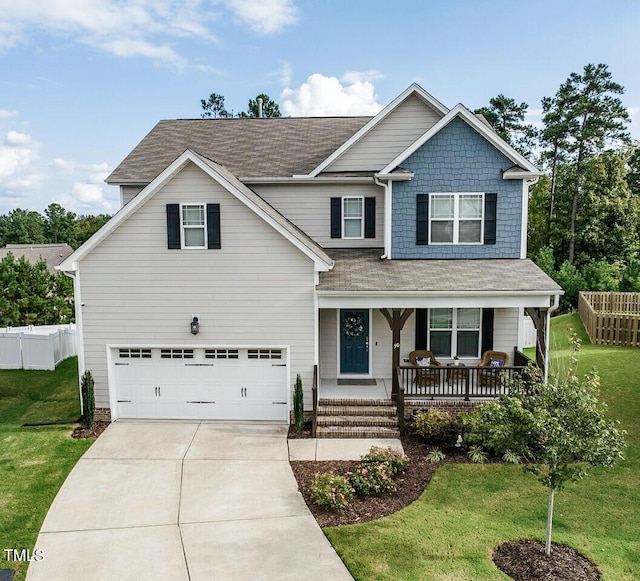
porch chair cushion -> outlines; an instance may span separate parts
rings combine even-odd
[[[497,387],[496,386],[500,385],[502,380],[500,374],[502,368],[508,365],[509,358],[507,353],[495,351],[486,351],[483,355],[479,367],[487,369],[480,369],[478,373],[478,379],[480,385]]]
[[[419,387],[423,387],[429,385],[435,385],[440,383],[440,373],[433,367],[441,367],[441,363],[437,361],[437,360],[432,352],[427,350],[419,350],[410,352],[409,359],[411,364],[421,368],[417,370],[413,381]],[[428,361],[426,365],[424,364]]]

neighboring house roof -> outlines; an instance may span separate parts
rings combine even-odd
[[[65,259],[73,253],[73,249],[67,244],[9,244],[5,247],[0,249],[0,259],[4,258],[7,254],[12,253],[15,258],[23,257],[31,263],[37,263],[40,259],[44,260],[50,273],[56,273],[55,267],[60,265]]]
[[[296,174],[307,174],[369,121],[372,117],[319,117],[315,118],[258,118],[167,120],[160,121],[108,177],[106,181],[111,184],[148,184],[188,148],[224,166],[237,177],[290,177]]]
[[[62,271],[76,271],[76,263],[88,254],[152,196],[164,186],[190,162],[196,165],[257,214],[314,261],[317,270],[327,270],[333,266],[333,260],[319,245],[276,210],[257,194],[243,184],[225,167],[193,151],[187,150],[180,155],[129,203],[125,206],[102,228],[66,260],[59,266]]]
[[[458,292],[471,293],[479,291],[519,293],[534,292],[538,294],[562,294],[562,288],[531,261],[527,259],[427,260],[380,260],[383,249],[341,249],[330,251],[336,263],[331,271],[321,273],[317,291],[356,292],[378,291],[383,292]]]
[[[505,141],[491,128],[486,124],[486,120],[481,120],[461,104],[458,104],[437,123],[427,131],[423,135],[379,172],[379,177],[390,173],[411,155],[449,124],[455,118],[461,118],[500,151],[516,165],[521,167],[528,177],[536,177],[543,174],[529,161]],[[523,179],[522,175],[517,177],[504,175],[505,179]]]

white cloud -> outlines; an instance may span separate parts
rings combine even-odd
[[[5,213],[16,207],[22,207],[42,212],[54,199],[70,210],[85,213],[111,213],[117,209],[118,201],[117,188],[110,188],[103,183],[111,168],[106,162],[94,163],[87,163],[61,157],[45,158],[45,146],[31,135],[13,128],[12,124],[16,123],[17,112],[10,115],[0,115],[0,212]]]
[[[379,71],[375,70],[371,70],[367,71],[348,71],[343,75],[342,80],[343,83],[351,84],[360,82],[373,81],[384,79],[385,75]]]
[[[224,3],[239,19],[247,24],[255,31],[261,34],[273,34],[279,32],[287,26],[295,24],[298,19],[298,10],[293,1],[294,0],[225,0]]]
[[[640,140],[640,107],[628,107],[627,109],[631,122],[629,128],[631,135],[633,139]]]
[[[0,178],[9,181],[9,177],[14,182],[19,179],[22,174],[31,170],[31,166],[38,158],[38,154],[39,144],[32,139],[29,135],[12,130],[9,130],[0,144]]]
[[[120,57],[144,57],[182,69],[189,65],[174,46],[179,39],[194,38],[209,42],[217,42],[217,38],[211,30],[211,23],[219,19],[223,5],[242,22],[260,34],[272,34],[297,21],[297,8],[292,0],[47,0],[0,0],[0,50],[28,43],[31,34],[39,30],[96,48]],[[200,64],[194,67],[198,70],[212,71]]]
[[[0,109],[0,120],[3,120],[12,118],[17,117],[18,113],[17,111],[8,110],[2,109]]]
[[[318,73],[312,74],[300,87],[293,89],[288,87],[283,90],[279,100],[283,113],[288,116],[329,116],[374,115],[384,107],[377,102],[374,85],[368,80],[357,80],[355,72],[351,72],[349,78],[351,82],[346,81],[342,82],[335,77],[328,77]]]

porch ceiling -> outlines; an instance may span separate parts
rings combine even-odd
[[[529,259],[432,260],[381,260],[382,249],[329,250],[336,264],[330,272],[321,272],[317,288],[320,308],[350,307],[397,308],[417,307],[478,306],[492,307],[525,306],[537,307],[550,306],[551,296],[562,294],[562,289]]]

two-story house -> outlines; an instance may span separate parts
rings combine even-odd
[[[511,353],[519,346],[524,311],[532,316],[538,330],[537,362],[544,368],[547,350],[545,330],[561,289],[526,257],[528,187],[541,173],[494,132],[484,120],[460,105],[450,110],[417,85],[412,85],[375,117],[207,119],[160,121],[106,180],[120,187],[122,207],[112,220],[62,264],[61,269],[74,277],[80,347],[79,368],[94,373],[97,410],[111,418],[290,420],[293,387],[298,373],[302,379],[307,410],[315,404],[312,395],[390,399],[396,369],[414,350],[429,349],[444,366],[456,357],[471,369],[488,349]]]

